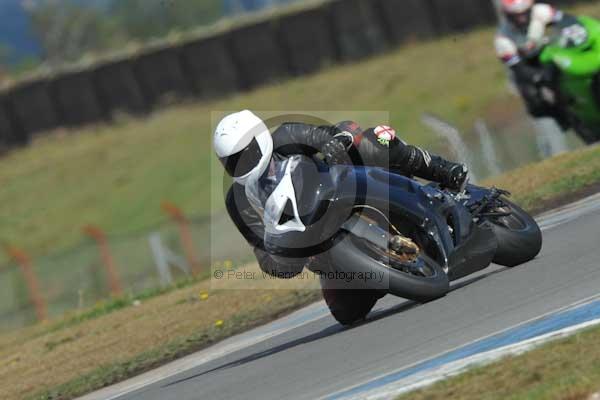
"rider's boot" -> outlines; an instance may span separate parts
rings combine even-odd
[[[452,162],[444,159],[438,156],[431,156],[431,161],[429,165],[429,176],[425,178],[439,183],[446,188],[456,191],[463,191],[468,178],[468,169],[466,165]]]

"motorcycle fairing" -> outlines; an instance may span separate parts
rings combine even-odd
[[[406,223],[419,228],[432,242],[437,250],[438,261],[453,280],[488,266],[496,250],[495,238],[487,228],[473,224],[472,216],[464,205],[432,184],[425,185],[406,177],[380,168],[348,166],[336,166],[327,170],[320,169],[318,161],[303,156],[293,157],[293,168],[286,165],[285,173],[277,173],[276,185],[269,196],[260,193],[256,197],[266,199],[264,215],[272,214],[273,227],[286,225],[277,221],[277,217],[290,212],[280,213],[281,207],[275,207],[267,212],[269,200],[279,187],[283,188],[280,195],[289,200],[291,187],[295,189],[294,197],[297,203],[293,210],[294,224],[302,223],[305,229],[270,229],[265,232],[265,246],[272,255],[294,258],[304,258],[323,253],[345,237],[339,233],[342,225],[351,217],[353,207],[372,207],[391,217],[394,223]],[[472,201],[476,202],[485,196],[485,189],[469,186]],[[291,186],[280,184],[287,179],[291,179]],[[364,237],[370,237],[366,231]],[[352,228],[341,230],[347,232]]]
[[[584,17],[579,17],[577,23],[562,28],[554,40],[544,49],[540,55],[540,61],[544,64],[553,63],[566,73],[575,77],[589,77],[597,73],[600,69],[600,52],[598,38],[600,35],[600,25],[596,20]],[[573,27],[580,27],[586,31],[587,35],[586,40],[576,45],[567,46],[563,42],[570,29],[573,30]]]
[[[420,227],[436,244],[441,257],[439,261],[448,272],[451,279],[456,279],[489,266],[497,248],[497,240],[488,226],[479,226],[473,223],[472,216],[464,206],[442,191],[438,190],[434,185],[423,185],[413,180],[380,168],[354,167],[355,171],[356,187],[365,187],[368,194],[363,200],[366,205],[388,211],[390,216]],[[355,187],[346,188],[344,179],[337,181],[337,193],[339,200],[355,195]],[[473,201],[485,197],[484,189],[472,186]],[[448,221],[451,221],[453,232],[448,229]]]
[[[274,208],[277,212],[272,212],[271,220],[275,221],[279,215],[279,225],[283,225],[290,218],[301,222],[305,229],[272,229],[266,230],[264,239],[265,247],[270,254],[283,257],[298,258],[305,258],[322,254],[335,244],[340,227],[350,216],[354,203],[351,199],[347,201],[336,197],[335,181],[351,171],[351,167],[345,167],[341,170],[329,169],[319,160],[305,156],[297,155],[289,158],[294,161],[294,167],[289,175],[294,188],[297,204],[296,208],[289,206],[280,215],[278,209]],[[255,198],[267,198],[263,202],[267,205],[270,193],[266,195],[262,193],[260,184],[254,184],[252,191],[257,191]],[[284,179],[285,174],[276,174],[275,182],[279,187],[279,182]],[[349,189],[353,185],[350,178],[346,185]]]
[[[448,275],[451,282],[486,268],[491,264],[498,247],[498,243],[495,235],[490,226],[485,224],[481,225],[474,225],[472,234],[460,245],[454,249],[449,258],[449,268]]]
[[[592,18],[584,17],[578,17],[575,22],[585,28],[588,36],[586,41],[578,46],[560,46],[560,36],[561,30],[569,27],[565,25],[557,28],[558,32],[543,50],[538,58],[543,65],[555,65],[561,72],[560,77],[559,102],[575,117],[581,122],[591,127],[600,127],[600,114],[598,110],[600,106],[600,100],[595,94],[593,89],[600,70],[600,22]]]

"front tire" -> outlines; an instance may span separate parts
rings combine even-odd
[[[573,128],[579,137],[583,140],[585,144],[590,145],[600,141],[600,127],[591,127],[580,121],[577,121],[573,126]]]
[[[514,267],[527,262],[535,258],[541,250],[542,246],[542,233],[536,221],[525,211],[515,204],[503,198],[502,202],[506,206],[497,210],[500,211],[511,211],[511,215],[507,217],[502,217],[489,221],[496,236],[498,243],[498,249],[492,262],[507,267]]]
[[[345,326],[350,326],[365,319],[376,303],[382,296],[378,291],[367,289],[347,289],[330,287],[327,279],[321,278],[321,284],[323,297],[333,317],[341,324]]]

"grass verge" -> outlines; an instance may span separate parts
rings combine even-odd
[[[513,199],[530,212],[537,213],[556,207],[580,197],[593,193],[600,183],[600,146],[595,146],[560,155],[537,163],[522,167],[500,176],[486,180],[483,185],[494,186],[508,190],[513,193]]]
[[[600,389],[600,329],[593,328],[558,341],[549,343],[539,348],[519,356],[509,357],[490,365],[477,367],[462,374],[424,389],[401,396],[398,400],[442,400],[450,399],[473,400],[541,400],[545,399],[562,400],[587,400]]]
[[[264,323],[319,299],[321,293],[315,289],[318,280],[268,281],[268,289],[245,290],[236,288],[247,286],[245,281],[234,282],[225,289],[205,279],[200,282],[188,283],[152,297],[129,299],[118,299],[84,313],[61,320],[26,328],[0,337],[0,399],[69,399],[120,381],[201,349],[218,341]],[[258,271],[257,266],[248,266],[243,270]]]
[[[140,303],[119,299],[86,312],[61,320],[24,329],[0,337],[0,398],[69,399],[130,377],[207,346],[236,333],[270,320],[319,298],[318,291],[307,291],[306,283],[279,281],[275,282],[277,290],[239,290],[239,286],[223,290],[211,286],[209,281],[183,283],[181,287],[162,292],[148,292]],[[600,182],[600,147],[591,147],[534,164],[486,182],[515,191],[515,200],[530,210],[539,208],[540,203],[571,197]]]

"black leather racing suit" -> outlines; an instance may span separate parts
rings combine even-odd
[[[417,147],[409,145],[397,138],[392,128],[384,126],[362,130],[356,123],[348,121],[332,126],[317,126],[299,123],[284,123],[273,133],[274,151],[273,157],[279,159],[298,154],[311,156],[317,153],[325,153],[330,151],[332,143],[336,142],[334,138],[344,136],[352,138],[352,144],[348,150],[353,161],[363,165],[394,169],[408,176],[415,176],[432,181],[439,182],[450,187],[462,184],[466,179],[467,172],[463,165],[450,162]],[[264,225],[262,219],[249,203],[243,186],[234,183],[228,192],[226,199],[227,210],[233,222],[250,245],[254,247],[254,251],[262,271],[280,277],[292,277],[300,272],[307,263],[307,259],[294,259],[284,263],[280,261],[276,263],[264,249]]]

